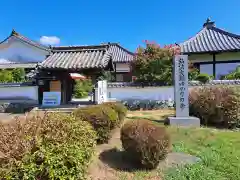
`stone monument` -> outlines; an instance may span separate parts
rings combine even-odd
[[[101,104],[108,101],[107,92],[107,81],[105,80],[100,80],[102,81],[98,81],[98,85],[97,96],[97,104]]]
[[[176,55],[174,58],[174,63],[173,61],[174,67],[174,96],[175,102],[176,116],[172,117],[168,117],[168,121],[170,125],[183,126],[193,126],[198,127],[200,126],[200,122],[199,118],[195,117],[190,117],[189,114],[189,101],[188,80],[188,56],[186,55]]]

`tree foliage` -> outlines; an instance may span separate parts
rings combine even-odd
[[[115,81],[115,77],[112,72],[108,71],[102,71],[100,75],[97,80],[106,80],[110,82],[111,82]]]
[[[88,96],[88,93],[92,91],[93,85],[91,81],[92,80],[86,79],[84,80],[77,80],[75,81],[76,83],[74,87],[74,92],[73,96],[76,98],[83,98]]]
[[[4,83],[17,82],[24,82],[25,80],[25,70],[22,68],[15,68],[17,69],[9,70],[0,70],[0,83]]]
[[[135,80],[139,82],[144,82],[159,83],[163,85],[171,85],[172,83],[173,61],[174,55],[181,53],[179,47],[170,45],[171,46],[165,46],[162,48],[157,44],[153,42],[145,41],[145,45],[144,47],[140,46],[138,47],[134,60],[131,65],[132,70],[134,75],[137,79]],[[189,64],[189,79],[191,80],[195,78],[196,78],[199,73],[199,71],[191,66],[191,64]]]
[[[17,68],[13,70],[12,73],[12,77],[14,82],[21,82],[25,81],[25,70],[22,68]]]
[[[3,83],[13,82],[12,74],[11,71],[7,70],[1,70],[0,73],[0,82]]]

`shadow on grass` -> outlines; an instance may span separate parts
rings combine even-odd
[[[110,167],[116,170],[120,171],[133,172],[141,170],[143,170],[143,168],[138,163],[134,163],[134,162],[130,160],[132,159],[130,156],[126,151],[122,151],[116,148],[112,148],[112,149],[107,150],[103,152],[99,155],[99,159],[104,163],[108,165]]]

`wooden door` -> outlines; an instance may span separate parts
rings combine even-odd
[[[50,81],[50,92],[61,92],[61,81]]]

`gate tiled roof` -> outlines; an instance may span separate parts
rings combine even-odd
[[[110,60],[112,60],[112,62],[129,62],[133,60],[133,53],[130,52],[119,45],[115,43],[110,43],[108,44],[99,45],[93,46],[64,46],[54,47],[52,48],[52,52],[41,65],[42,68],[61,69],[76,69],[97,68],[103,68],[107,66]]]

